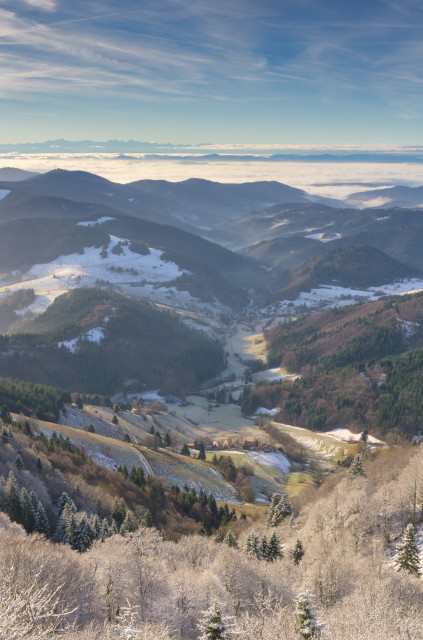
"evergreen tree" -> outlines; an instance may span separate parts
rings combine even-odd
[[[363,462],[361,457],[358,453],[354,458],[349,470],[349,479],[351,480],[359,476],[366,477],[366,474],[363,466]]]
[[[22,523],[27,533],[32,533],[35,529],[35,516],[31,500],[31,497],[28,493],[25,487],[21,489],[20,497],[22,509]]]
[[[112,522],[110,528],[110,535],[114,535],[118,533],[118,528],[115,520],[112,517]]]
[[[9,441],[9,436],[7,431],[4,427],[0,438],[2,444],[7,444]]]
[[[258,548],[258,553],[257,557],[260,559],[268,560],[268,549],[267,536],[263,535]]]
[[[415,575],[420,575],[420,561],[419,550],[415,541],[414,525],[411,522],[406,528],[401,543],[398,545],[395,560],[398,569],[403,570]]]
[[[299,595],[296,602],[297,613],[299,624],[299,629],[300,637],[306,640],[321,638],[321,630],[323,625],[317,622],[316,613],[312,605],[309,592],[306,592]]]
[[[272,562],[278,559],[283,557],[283,553],[280,544],[279,539],[275,532],[272,535],[266,548],[266,555],[265,559],[270,562]]]
[[[77,523],[72,535],[69,540],[71,548],[81,553],[82,553],[91,547],[95,538],[95,533],[88,520],[86,513],[84,512],[78,514]]]
[[[298,565],[301,561],[303,557],[305,552],[302,543],[298,538],[297,540],[294,549],[291,553],[294,563],[294,564]]]
[[[186,443],[184,443],[181,449],[180,454],[184,456],[190,457],[190,451]]]
[[[230,636],[227,632],[227,623],[223,618],[221,606],[216,598],[209,608],[204,612],[203,616],[198,625],[198,628],[201,634],[198,640],[229,640]]]
[[[37,506],[37,511],[35,515],[35,531],[36,531],[49,537],[50,533],[50,525],[44,508],[41,502],[39,500]]]
[[[96,514],[95,514],[90,517],[90,525],[92,528],[94,532],[94,539],[99,539],[101,536],[102,526],[98,515]]]
[[[70,496],[66,492],[62,492],[61,496],[58,501],[56,507],[58,515],[60,516],[66,504],[70,506],[75,506]],[[76,506],[75,509],[76,511]]]
[[[39,472],[41,472],[43,468],[43,465],[41,460],[40,457],[37,457],[36,463],[36,467]]]
[[[0,417],[1,419],[4,424],[11,424],[12,420],[10,411],[7,405],[3,405],[0,411]]]
[[[293,514],[293,508],[287,496],[284,493],[282,496],[279,494],[273,494],[271,498],[271,502],[268,511],[268,517],[267,522],[268,526],[276,527],[281,523],[283,519]]]
[[[22,456],[21,455],[19,451],[16,455],[15,460],[15,465],[19,472],[20,471],[22,470],[24,465],[23,464]]]
[[[247,537],[245,543],[245,554],[259,558],[260,549],[259,538],[255,532],[250,532]]]
[[[125,518],[127,510],[125,503],[123,499],[115,498],[112,509],[112,516],[119,530]]]
[[[12,471],[10,471],[8,477],[5,489],[6,507],[6,512],[12,521],[22,524],[22,507],[21,503],[20,496],[16,479]]]
[[[83,408],[83,401],[80,395],[78,395],[75,402],[78,409],[82,410]]]
[[[164,446],[166,447],[170,447],[171,445],[171,440],[169,432],[168,431],[165,435],[164,442]]]
[[[102,541],[103,541],[111,535],[110,528],[109,524],[106,518],[103,518],[101,525],[101,537]]]
[[[129,510],[127,510],[125,518],[122,524],[121,530],[120,532],[121,534],[134,532],[136,529],[136,525],[131,514]],[[122,529],[124,530],[122,533]]]
[[[234,534],[233,534],[230,530],[226,536],[225,535],[224,541],[229,547],[234,548],[238,548],[238,545],[237,540]]]
[[[141,524],[146,527],[154,527],[154,521],[150,510],[147,508],[144,513],[141,520]]]
[[[205,460],[206,458],[206,454],[204,446],[205,445],[201,443],[199,447],[199,451],[198,458],[200,460]]]
[[[118,420],[116,415],[114,415],[112,419],[112,423],[115,425],[118,425]]]

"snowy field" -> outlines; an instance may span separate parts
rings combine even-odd
[[[384,296],[393,295],[399,295],[414,292],[418,292],[423,290],[423,280],[416,278],[411,278],[385,285],[375,286],[363,290],[332,285],[321,285],[317,288],[313,289],[309,292],[301,292],[299,296],[293,301],[287,300],[282,300],[277,306],[271,308],[276,312],[289,315],[294,311],[301,311],[302,308],[313,310],[321,310],[330,308],[347,306],[361,302],[374,301],[379,299]]]
[[[191,296],[188,291],[180,291],[174,286],[165,285],[188,271],[181,269],[176,263],[162,259],[163,251],[150,247],[148,255],[141,255],[130,250],[128,240],[111,235],[109,243],[105,251],[102,247],[86,247],[81,255],[76,253],[61,256],[51,262],[33,265],[27,273],[23,274],[21,282],[12,282],[0,288],[0,298],[20,289],[32,288],[36,295],[36,300],[26,308],[18,312],[22,317],[26,312],[41,313],[59,296],[71,289],[84,286],[94,286],[100,283],[110,283],[122,292],[147,298],[156,303],[172,308],[198,312],[218,311],[222,312],[227,309],[216,300],[212,303],[203,302]],[[208,332],[209,327],[199,325],[193,321],[190,326]],[[108,220],[104,217],[93,222],[98,223]],[[74,348],[69,343],[68,348]]]
[[[283,454],[274,452],[275,453],[268,453],[252,451],[248,453],[249,457],[259,464],[275,468],[286,474],[290,472],[290,462]]]
[[[332,437],[340,441],[347,442],[361,442],[362,433],[354,434],[349,430],[345,428],[337,428],[330,431],[324,433],[324,435]],[[368,434],[367,442],[371,444],[385,444],[380,440]]]

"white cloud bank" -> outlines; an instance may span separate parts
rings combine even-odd
[[[197,163],[185,162],[181,160],[162,160],[158,158],[146,158],[144,154],[133,154],[123,157],[113,153],[85,154],[46,153],[32,154],[9,153],[0,155],[0,167],[13,167],[31,171],[46,172],[57,168],[88,171],[116,182],[124,183],[144,179],[164,179],[172,181],[179,181],[191,178],[200,178],[222,182],[238,183],[265,180],[275,180],[307,191],[317,195],[342,199],[355,192],[363,190],[360,186],[371,181],[385,187],[396,185],[418,186],[423,185],[423,164],[403,163],[351,163],[265,162],[233,161],[222,159],[218,161]]]

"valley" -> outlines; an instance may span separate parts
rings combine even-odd
[[[0,229],[0,534],[15,525],[39,553],[42,546],[75,564],[98,588],[108,622],[100,629],[89,612],[90,628],[75,614],[75,625],[88,630],[86,640],[103,640],[124,608],[123,596],[135,593],[153,632],[137,640],[158,640],[163,617],[173,629],[162,637],[190,640],[198,615],[191,584],[199,594],[217,584],[234,616],[238,636],[247,637],[265,611],[276,615],[262,639],[273,640],[283,625],[294,640],[292,592],[302,584],[314,586],[317,603],[339,640],[337,602],[348,612],[349,588],[357,595],[358,569],[376,593],[381,580],[392,586],[393,566],[406,523],[415,520],[420,559],[423,518],[421,472],[423,337],[423,265],[418,248],[423,228],[416,209],[353,209],[354,202],[312,201],[310,194],[271,182],[236,185],[190,181],[172,186],[164,181],[119,185],[83,172],[59,172],[1,184]],[[258,580],[267,594],[261,605],[245,603]],[[357,637],[386,640],[393,626],[384,616],[388,634]],[[396,590],[413,578],[401,572]],[[378,606],[386,615],[386,598]]]

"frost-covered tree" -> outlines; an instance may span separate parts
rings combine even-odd
[[[234,534],[230,531],[229,531],[225,537],[223,541],[227,545],[232,548],[238,548],[238,545],[237,540]]]
[[[33,532],[35,528],[35,515],[34,513],[30,495],[29,496],[28,492],[25,487],[21,489],[20,495],[22,510],[22,523],[27,533]]]
[[[395,563],[399,569],[407,571],[409,573],[416,575],[420,575],[420,561],[419,550],[415,540],[414,526],[411,522],[406,528],[401,542],[397,548],[397,553],[395,559]]]
[[[60,516],[66,504],[70,506],[75,506],[72,499],[71,498],[66,492],[62,492],[61,496],[58,501],[56,506],[58,515]],[[75,509],[76,511],[76,506]]]
[[[37,509],[35,516],[35,531],[36,531],[49,537],[50,533],[50,525],[44,508],[41,502],[38,500]]]
[[[317,621],[316,613],[312,605],[310,595],[307,591],[298,595],[296,602],[296,606],[299,625],[299,633],[301,638],[305,640],[320,638],[323,625]]]
[[[293,514],[293,508],[288,498],[284,493],[283,495],[277,494],[273,494],[271,498],[271,502],[268,511],[268,517],[267,522],[268,526],[276,527],[282,522],[284,518]]]
[[[135,531],[137,527],[130,511],[128,510],[126,513],[126,515],[121,527],[120,533],[123,535],[126,533],[131,533]]]
[[[298,565],[301,561],[305,553],[301,540],[297,539],[294,549],[291,553],[294,563],[294,564]]]
[[[258,535],[254,532],[250,532],[246,538],[245,545],[244,549],[246,554],[251,556],[258,557],[259,555],[259,550],[260,546],[259,539]]]
[[[227,631],[228,624],[222,613],[222,607],[216,598],[211,605],[204,613],[198,625],[197,625],[201,635],[200,635],[199,640],[229,640],[230,636]]]
[[[95,538],[95,533],[88,520],[86,513],[84,512],[78,514],[76,519],[77,523],[72,535],[69,540],[71,548],[82,553],[91,547]]]
[[[99,539],[101,532],[101,523],[99,518],[97,514],[93,514],[90,518],[89,522],[93,530],[95,535],[95,539]]]
[[[363,465],[362,457],[358,454],[354,457],[354,458],[349,470],[349,479],[351,480],[359,476],[366,477],[366,474]]]

